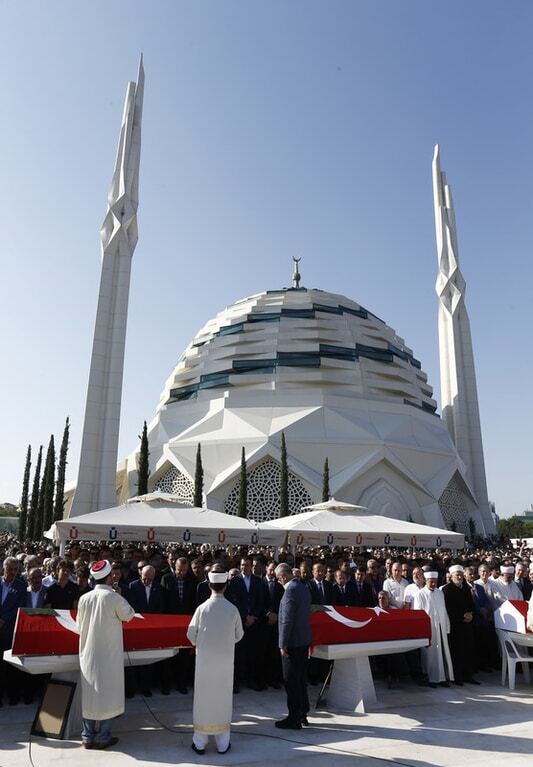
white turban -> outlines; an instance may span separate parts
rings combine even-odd
[[[462,565],[458,564],[454,565],[449,568],[449,573],[452,574],[458,572],[464,573],[464,569]]]

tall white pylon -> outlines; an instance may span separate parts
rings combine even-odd
[[[436,291],[439,298],[439,338],[442,417],[466,467],[466,479],[475,495],[479,513],[476,523],[477,532],[481,534],[495,533],[495,526],[488,500],[473,351],[470,324],[465,302],[466,284],[459,267],[457,235],[454,207],[450,187],[440,167],[439,148],[436,144],[432,166],[437,252],[439,272],[436,283]]]
[[[143,63],[141,55],[137,81],[128,83],[114,174],[108,197],[108,209],[100,232],[102,244],[102,267],[85,414],[77,486],[70,516],[76,516],[116,505],[116,477],[126,329],[132,256],[138,240],[137,217],[144,77]]]

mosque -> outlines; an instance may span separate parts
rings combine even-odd
[[[242,447],[247,461],[249,517],[261,522],[279,516],[280,441],[285,435],[289,468],[289,507],[292,514],[321,499],[324,462],[328,458],[331,492],[336,498],[361,505],[378,514],[467,532],[473,522],[478,533],[494,533],[494,517],[488,503],[470,328],[464,300],[464,281],[460,271],[451,193],[440,167],[437,147],[433,167],[438,260],[439,331],[442,401],[442,418],[420,361],[397,333],[369,309],[349,297],[303,287],[296,258],[291,288],[271,289],[237,301],[208,321],[183,352],[164,386],[156,413],[149,426],[150,487],[192,502],[197,445],[201,445],[206,506],[232,514],[237,512]],[[109,207],[102,234],[104,256],[77,490],[68,512],[73,516],[121,503],[136,493],[138,448],[119,463],[117,453],[129,271],[137,236],[136,220],[143,76],[141,61],[138,83],[129,86]]]

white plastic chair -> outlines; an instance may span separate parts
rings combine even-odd
[[[507,673],[509,678],[509,690],[515,690],[516,665],[521,662],[525,682],[529,684],[530,678],[528,663],[533,663],[533,656],[529,656],[527,647],[515,644],[511,633],[497,628],[497,633],[500,643],[502,658],[502,673],[501,682],[504,686]]]

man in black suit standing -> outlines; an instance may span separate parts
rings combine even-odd
[[[312,605],[331,605],[335,604],[332,584],[325,580],[325,566],[321,563],[314,563],[312,570],[313,578],[306,582],[311,594]]]
[[[313,605],[335,605],[334,596],[333,585],[325,580],[325,566],[321,563],[314,563],[312,570],[313,577],[306,583],[311,595],[311,601]],[[329,667],[329,661],[312,657],[309,661],[309,680],[312,685],[316,685],[319,681],[323,682],[326,677]]]
[[[282,671],[278,640],[278,621],[279,605],[284,593],[284,589],[277,579],[275,573],[276,566],[274,562],[270,562],[266,569],[266,574],[263,579],[265,590],[265,611],[266,621],[263,629],[265,638],[264,645],[264,677],[261,681],[276,689],[280,689],[282,677]]]
[[[19,561],[14,557],[7,557],[3,563],[3,574],[0,580],[0,658],[3,651],[11,649],[14,629],[18,608],[24,606],[26,598],[26,588],[24,582],[17,577],[19,572]],[[0,660],[0,705],[1,707],[4,688],[7,692],[9,704],[15,705],[20,701],[21,681],[25,674],[19,671],[3,660]]]
[[[199,585],[196,578],[191,571],[188,560],[184,557],[177,557],[174,572],[168,572],[161,578],[161,586],[166,596],[166,612],[171,614],[184,615],[193,615],[198,604],[197,591]],[[171,678],[174,678],[177,690],[183,694],[187,694],[187,677],[191,670],[191,656],[188,649],[182,648],[175,657],[166,662],[163,668],[163,675],[161,688],[164,695],[169,694]]]
[[[125,597],[137,613],[154,614],[160,614],[165,612],[166,603],[163,589],[155,580],[155,568],[149,564],[142,568],[140,579],[131,582],[127,591]],[[136,677],[140,688],[143,697],[151,697],[152,677],[156,664],[151,664],[126,670],[126,697],[133,697]]]
[[[265,598],[264,587],[261,578],[252,574],[252,560],[245,556],[241,561],[241,576],[246,592],[246,616],[244,620],[244,635],[242,642],[244,673],[248,687],[257,691],[265,690],[265,685],[261,681],[262,670],[261,665],[261,624],[264,618],[264,604]]]
[[[310,625],[310,616],[311,600],[309,590],[306,586],[293,576],[290,566],[284,563],[277,565],[275,572],[277,579],[284,589],[284,593],[280,602],[278,615],[279,643],[283,669],[283,675],[287,696],[288,716],[274,725],[281,729],[301,729],[303,724],[307,724],[307,714],[309,710],[309,702],[307,692],[306,670],[309,646],[313,640]]]
[[[372,607],[376,604],[372,587],[366,580],[366,568],[362,566],[357,566],[355,573],[355,579],[348,604],[348,606],[361,607]]]
[[[335,582],[333,589],[334,603],[339,606],[351,606],[355,600],[355,584],[353,580],[347,581],[346,575],[342,570],[338,569],[335,573]]]

